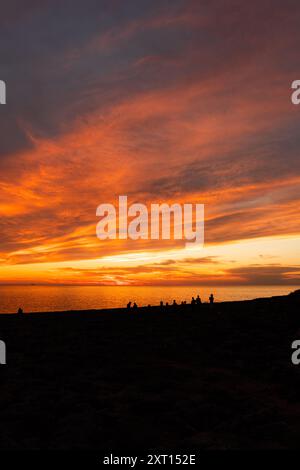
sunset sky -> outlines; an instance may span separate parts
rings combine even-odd
[[[233,0],[166,1],[162,0],[109,1],[93,0],[29,0],[25,2],[12,0],[1,7],[0,26],[0,78],[7,83],[7,105],[0,105],[0,283],[37,283],[127,285],[254,284],[300,284],[300,107],[291,103],[291,83],[299,78],[300,10],[297,0],[254,0],[250,2]],[[129,203],[205,203],[205,247],[185,249],[184,242],[143,240],[135,241],[100,241],[96,236],[96,207],[102,203],[117,204],[119,195],[127,195]]]

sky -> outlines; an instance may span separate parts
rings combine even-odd
[[[141,0],[135,1],[59,0],[12,0],[1,7],[0,26],[0,78],[7,84],[7,104],[0,107],[0,283],[92,284],[113,285],[276,284],[300,284],[300,226],[299,222],[300,144],[300,108],[291,103],[291,83],[299,78],[300,9],[298,0],[263,0],[248,2],[232,0]],[[118,195],[128,195],[128,203],[205,203],[205,248],[185,248],[184,243],[172,240],[99,240],[96,236],[96,207],[102,203],[118,204]]]

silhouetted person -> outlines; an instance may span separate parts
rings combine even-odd
[[[163,307],[163,301],[160,301],[160,307]]]
[[[131,302],[132,304],[131,300],[129,303],[128,301],[127,308],[128,309],[132,308],[131,307]]]
[[[167,301],[166,303],[166,307],[168,308],[169,307],[169,303]]]
[[[134,310],[137,310],[138,308],[137,304],[135,303],[137,302],[134,302],[133,307]]]
[[[176,306],[177,306],[177,304],[176,300],[173,300],[173,304],[171,305]]]
[[[193,298],[192,296],[191,305],[195,305],[196,303],[194,296]]]
[[[20,306],[17,313],[19,314],[17,315],[22,315],[23,314],[23,310]]]
[[[209,298],[209,301],[211,305],[214,303],[214,297],[212,293],[211,294]]]
[[[202,303],[201,300],[200,296],[198,295],[197,294],[196,303],[198,305],[200,305]]]

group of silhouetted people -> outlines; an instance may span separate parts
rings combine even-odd
[[[193,298],[192,296],[191,305],[200,305],[202,302],[200,297],[199,294],[198,294],[195,300],[194,296]]]
[[[135,301],[133,304],[133,306],[131,300],[129,303],[128,301],[127,308],[127,309],[131,309],[131,308],[134,310],[136,310],[138,307]],[[132,307],[130,306],[132,305]]]
[[[191,305],[194,306],[198,306],[202,304],[201,297],[200,299],[199,293],[196,298],[196,300],[193,296],[191,300]],[[134,310],[134,311],[138,309],[138,306],[136,302],[132,303],[130,300],[127,305],[127,310]],[[188,305],[186,301],[181,301],[180,305],[177,303],[175,299],[174,299],[172,304],[170,305],[173,307],[184,306]],[[164,303],[163,301],[160,301],[160,306],[161,308],[165,307],[167,308],[170,306],[168,302]],[[211,306],[214,302],[214,295],[211,293],[209,300]],[[20,307],[18,310],[18,315],[23,315],[23,309]],[[149,309],[152,305],[148,305]]]
[[[190,305],[194,306],[198,306],[202,304],[201,297],[200,299],[199,293],[196,298],[192,297]],[[177,303],[175,299],[174,299],[172,304],[170,305],[173,307],[183,306],[187,305],[187,301],[181,301],[180,305]],[[131,300],[127,305],[127,309],[130,310],[130,309],[134,310],[138,309],[136,302],[132,304]],[[214,296],[211,292],[211,294],[209,297],[209,304],[213,306],[214,300]],[[160,301],[160,306],[161,308],[166,307],[171,307],[167,301],[164,305],[163,301]],[[152,307],[149,304],[148,307]]]

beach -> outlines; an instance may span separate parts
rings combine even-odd
[[[1,398],[0,449],[86,449],[106,452],[123,450],[139,452],[152,449],[171,452],[181,449],[247,449],[292,448],[297,447],[300,428],[300,406],[298,396],[300,381],[300,368],[291,363],[292,341],[300,338],[299,311],[299,294],[240,302],[228,302],[171,308],[148,307],[135,311],[123,309],[16,315],[0,315],[0,337],[7,345],[7,365],[1,365]]]

